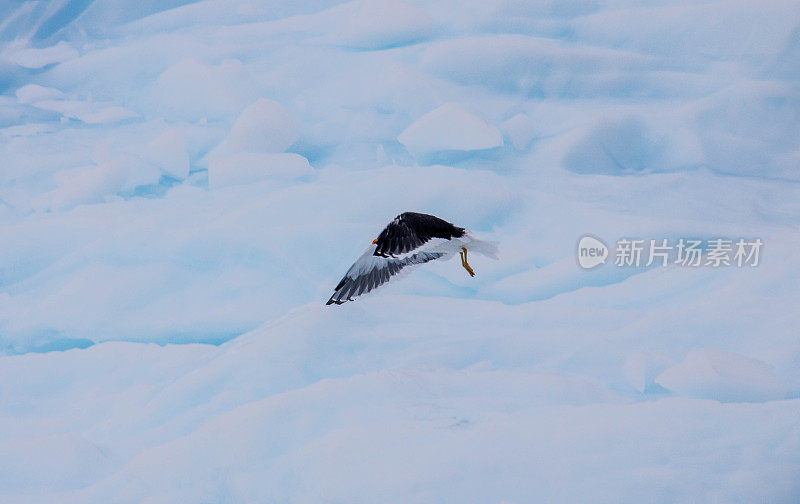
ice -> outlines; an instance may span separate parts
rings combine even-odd
[[[526,149],[534,138],[538,135],[537,124],[526,113],[519,113],[500,124],[500,128],[505,135],[516,149],[522,151]]]
[[[57,185],[56,189],[45,195],[43,201],[45,208],[54,209],[67,209],[79,204],[105,201],[107,197],[115,195],[121,192],[129,192],[134,190],[138,187],[157,183],[160,177],[160,170],[136,157],[121,156],[109,160],[100,164],[60,171],[54,177],[54,181]]]
[[[593,173],[622,175],[635,173],[658,165],[658,157],[663,149],[658,139],[653,138],[646,125],[639,118],[629,117],[618,121],[602,123],[591,129],[586,136],[574,145],[571,151],[567,153],[564,162],[566,168],[579,173]]]
[[[422,157],[441,151],[471,151],[496,148],[503,145],[503,140],[499,130],[460,105],[455,103],[446,103],[422,116],[404,130],[398,137],[398,141],[417,156]]]
[[[81,436],[72,434],[54,435],[38,440],[27,439],[20,442],[10,441],[1,444],[4,453],[16,453],[15,459],[5,458],[0,461],[3,476],[0,482],[0,487],[13,487],[25,492],[35,492],[43,488],[78,488],[89,483],[103,472],[98,469],[108,462],[107,458],[96,444],[91,443]],[[46,453],[48,457],[41,457],[41,453]]]
[[[360,502],[386,495],[406,500],[455,496],[468,503],[499,497],[519,502],[532,493],[554,499],[594,500],[590,489],[574,483],[577,479],[608,487],[604,496],[621,499],[647,488],[650,503],[708,493],[725,500],[771,495],[785,502],[795,493],[797,399],[762,404],[761,410],[748,405],[678,398],[640,403],[623,399],[596,379],[553,372],[578,345],[593,345],[591,332],[567,342],[550,331],[554,313],[495,304],[387,296],[333,311],[317,304],[302,307],[277,321],[218,348],[206,345],[165,346],[107,342],[88,349],[6,358],[5,376],[25,376],[23,388],[4,385],[7,412],[28,416],[70,408],[76,413],[50,421],[49,437],[40,439],[37,452],[19,441],[36,435],[39,427],[16,416],[7,419],[3,437],[18,439],[5,445],[9,453],[26,453],[12,474],[31,474],[25,485],[35,482],[62,502],[163,501],[176,498],[250,500],[331,495]],[[443,307],[476,330],[467,332],[439,316]],[[37,457],[48,458],[46,480],[33,474]],[[74,377],[54,390],[49,384],[49,372]],[[19,481],[3,480],[2,492],[21,487]],[[353,468],[369,478],[366,488],[361,478],[346,477]],[[77,478],[70,460],[88,464]],[[530,336],[531,320],[548,330]],[[748,467],[748,477],[739,481],[742,464]],[[709,471],[701,476],[695,471],[698,463]],[[748,450],[766,444],[776,447],[770,450]],[[236,474],[236,478],[219,477],[219,471]],[[410,323],[422,330],[408,332]],[[303,478],[288,477],[301,470]]]
[[[234,123],[228,135],[219,147],[213,152],[212,156],[227,153],[247,152],[254,153],[276,153],[283,152],[297,141],[302,127],[301,122],[293,112],[286,107],[272,100],[260,99],[243,110]]]
[[[254,97],[255,91],[250,84],[246,69],[240,61],[234,59],[222,61],[219,65],[208,65],[193,58],[187,58],[166,69],[152,84],[148,100],[156,110],[170,119],[197,121],[205,119],[223,119],[239,113]]]
[[[627,382],[640,392],[644,392],[657,386],[656,379],[660,374],[672,364],[671,360],[662,355],[648,353],[650,352],[637,351],[627,357],[624,366],[624,371]]]
[[[44,48],[40,48],[18,47],[17,44],[12,44],[6,47],[4,51],[0,54],[0,58],[4,59],[27,69],[38,69],[53,64],[59,63],[73,59],[79,56],[78,51],[65,41],[60,41],[55,46]]]
[[[248,502],[644,502],[792,503],[800,499],[800,341],[797,337],[800,231],[800,95],[797,88],[800,4],[791,0],[767,2],[666,0],[645,4],[622,0],[314,1],[56,0],[0,4],[0,503]],[[355,303],[324,307],[338,279],[391,219],[403,211],[431,212],[500,245],[500,261],[470,254],[474,279],[456,261],[432,262]],[[613,246],[621,239],[761,239],[764,245],[758,267],[615,267]],[[576,260],[577,243],[588,234],[612,247],[606,265],[583,271]]]
[[[623,47],[656,55],[673,55],[686,52],[688,62],[700,60],[713,61],[735,60],[741,63],[759,65],[768,64],[786,44],[791,44],[792,31],[796,29],[800,7],[795,3],[783,0],[764,6],[759,6],[739,0],[726,0],[719,10],[713,5],[700,2],[666,2],[660,5],[644,6],[629,4],[620,9],[605,9],[573,20],[574,38],[617,47]],[[715,16],[719,23],[710,26],[705,23],[706,16]],[[742,32],[751,37],[749,42],[741,38]]]
[[[764,401],[782,399],[786,396],[787,386],[774,373],[769,365],[759,360],[736,354],[717,350],[692,350],[684,361],[666,370],[656,378],[656,382],[666,388],[690,397],[707,398],[730,402]]]
[[[313,171],[306,158],[294,153],[256,153],[245,152],[237,154],[212,156],[208,167],[209,186],[212,188],[251,183],[263,180],[281,181],[297,179],[310,175]]]
[[[753,84],[736,85],[719,93],[702,105],[697,117],[709,128],[699,133],[700,141],[709,164],[726,173],[749,176],[755,175],[798,180],[797,166],[787,156],[800,137],[795,127],[800,108],[800,95],[785,87],[784,83]],[[737,146],[734,153],[726,146],[734,142]]]
[[[434,21],[427,12],[420,8],[399,0],[360,0],[355,12],[350,18],[348,23],[334,36],[343,45],[361,49],[380,49],[417,42],[429,38],[434,32]]]
[[[426,50],[422,60],[422,66],[433,73],[463,84],[483,86],[503,92],[515,92],[547,96],[563,94],[594,95],[598,93],[616,93],[622,91],[614,84],[604,82],[608,72],[616,71],[622,73],[640,72],[653,66],[654,61],[652,57],[638,53],[595,46],[581,46],[551,39],[515,34],[500,34],[493,36],[466,37],[431,44]]]
[[[73,118],[89,124],[102,124],[123,121],[137,117],[136,113],[126,108],[110,104],[89,102],[73,100],[44,100],[33,103],[34,107],[44,110],[56,112],[61,114],[66,118]]]
[[[181,129],[175,128],[166,130],[144,147],[143,156],[146,160],[162,169],[166,174],[176,179],[181,180],[185,179],[188,175],[190,170],[190,162],[185,139]]]
[[[15,94],[19,102],[25,104],[29,104],[41,101],[60,98],[64,95],[62,92],[56,89],[33,84],[29,84],[21,87],[16,90]]]

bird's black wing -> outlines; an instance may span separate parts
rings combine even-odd
[[[460,237],[464,235],[465,230],[437,217],[431,215],[412,212],[406,212],[397,216],[380,234],[377,239],[374,255],[384,257],[407,253],[416,249],[433,238],[440,238],[449,239],[455,237]]]
[[[354,297],[364,294],[387,282],[402,270],[411,266],[428,262],[442,257],[443,253],[421,251],[402,258],[394,258],[374,255],[370,247],[351,267],[336,287],[334,293],[326,304],[341,304],[347,301],[352,301]]]

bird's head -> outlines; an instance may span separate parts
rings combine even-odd
[[[377,238],[373,240],[372,243],[373,244],[377,244],[378,240]]]

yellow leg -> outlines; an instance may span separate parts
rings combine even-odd
[[[460,253],[461,258],[462,262],[462,265],[465,269],[470,275],[472,277],[476,276],[474,271],[468,263],[467,260],[467,249],[464,247],[462,247],[462,251]]]

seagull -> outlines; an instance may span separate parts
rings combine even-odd
[[[497,260],[497,243],[477,239],[467,230],[435,216],[416,212],[405,212],[393,219],[348,270],[336,287],[326,305],[345,303],[382,285],[402,271],[408,271],[413,267],[436,259],[447,260],[459,253],[462,266],[470,276],[474,278],[475,273],[467,260],[467,251],[473,251]]]

